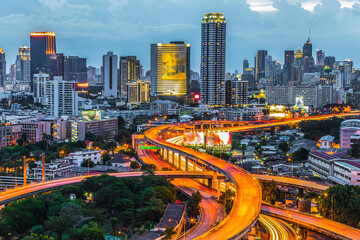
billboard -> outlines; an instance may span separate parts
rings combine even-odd
[[[186,53],[184,52],[178,52],[176,53],[162,53],[162,74],[161,79],[166,80],[181,80],[186,79]]]
[[[281,105],[271,105],[269,111],[269,115],[270,117],[281,118],[285,118],[286,116],[285,106]]]
[[[212,131],[208,132],[206,140],[206,145],[209,146],[231,146],[231,133],[229,132],[210,132]]]
[[[204,133],[202,132],[185,132],[183,136],[183,141],[185,145],[203,145],[204,143]]]
[[[82,120],[85,121],[92,121],[101,120],[101,110],[90,110],[88,111],[82,111]]]
[[[304,103],[303,96],[297,96],[296,99],[295,107],[301,108],[304,107]]]

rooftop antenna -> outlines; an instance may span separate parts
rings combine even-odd
[[[311,27],[309,30],[308,41],[310,41],[311,29]]]

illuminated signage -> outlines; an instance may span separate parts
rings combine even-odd
[[[200,145],[204,144],[204,133],[202,132],[185,132],[183,136],[183,140],[184,144],[189,145]]]
[[[206,142],[207,146],[231,146],[231,133],[229,132],[209,132],[207,133]]]
[[[285,106],[281,105],[271,105],[269,111],[269,115],[270,117],[281,118],[285,118],[286,116]]]
[[[195,100],[199,100],[200,98],[200,94],[195,94],[194,97]]]
[[[160,147],[154,146],[139,146],[139,149],[146,150],[160,149]]]
[[[89,83],[77,83],[77,87],[82,88],[88,88],[89,87]]]
[[[82,111],[82,117],[83,121],[90,121],[101,120],[101,110],[91,110],[89,111]]]

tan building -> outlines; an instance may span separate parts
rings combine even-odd
[[[128,83],[128,89],[127,93],[128,99],[128,105],[134,104],[149,103],[150,101],[150,82],[144,82],[139,80],[139,81]]]

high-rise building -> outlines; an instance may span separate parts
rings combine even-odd
[[[16,79],[16,64],[11,64],[9,70],[9,76],[11,81],[17,80]]]
[[[139,80],[134,82],[128,83],[128,88],[127,92],[128,104],[137,104],[146,103],[150,102],[150,82],[144,82]]]
[[[326,56],[324,60],[324,62],[325,66],[326,66],[331,69],[333,69],[335,61],[335,57],[333,56]]]
[[[58,53],[56,54],[57,62],[57,68],[58,72],[57,76],[62,76],[64,80],[65,78],[65,58],[63,53]]]
[[[249,68],[249,63],[247,59],[244,59],[243,62],[243,73],[245,73],[245,70]]]
[[[103,76],[103,80],[104,96],[107,97],[112,97],[110,96],[117,98],[118,96],[118,75],[117,64],[118,60],[117,59],[117,55],[113,54],[113,52],[107,52],[107,54],[103,56],[103,70],[102,68]]]
[[[320,66],[325,66],[325,51],[321,50],[317,50],[316,55],[317,55],[316,58],[317,56],[316,60],[316,64]]]
[[[255,83],[257,84],[259,83],[261,78],[265,78],[265,61],[267,54],[267,50],[258,50],[255,57]]]
[[[48,81],[45,87],[45,93],[47,113],[48,115],[56,117],[60,117],[62,115],[78,115],[78,92],[75,90],[76,86],[76,82],[72,81],[66,81],[62,79],[62,77],[55,76],[53,80]]]
[[[53,65],[56,60],[56,49],[55,32],[34,32],[30,34],[30,39],[31,71],[31,81],[33,78],[34,74],[43,73],[49,73],[51,78],[58,73],[51,67],[53,69],[49,69],[49,65]]]
[[[35,74],[33,78],[33,84],[34,102],[37,103],[41,103],[42,105],[46,105],[46,87],[45,87],[50,80],[50,78],[49,74],[42,73],[40,74]]]
[[[223,13],[206,13],[202,19],[201,34],[201,66],[200,70],[201,88],[201,101],[203,104],[216,105],[225,103],[225,72],[226,50],[226,21]]]
[[[121,94],[126,95],[128,86],[128,83],[131,83],[135,81],[140,80],[140,72],[141,68],[140,65],[140,61],[136,59],[136,56],[121,56],[120,59],[119,68],[120,66],[120,78]]]
[[[249,85],[248,81],[236,80],[232,80],[231,83],[231,104],[234,105],[240,106],[244,104],[248,104],[249,103],[248,92],[248,85]]]
[[[188,91],[190,80],[190,44],[185,43],[181,41],[174,41],[167,44],[158,43],[154,44],[151,44],[151,93],[155,95],[185,95]]]
[[[290,84],[289,83],[294,81],[293,66],[294,61],[295,59],[295,55],[293,50],[286,50],[284,56],[284,64],[283,71],[284,75],[283,78],[283,82],[284,83],[280,84],[286,86]]]
[[[303,49],[303,56],[306,57],[306,56],[308,57],[312,57],[312,43],[310,42],[310,38],[308,38],[307,42],[304,44]]]
[[[65,77],[64,79],[68,81],[74,81],[80,83],[86,83],[87,81],[87,60],[86,58],[82,58],[78,56],[68,56],[64,58],[64,73]]]
[[[30,70],[31,59],[30,56],[30,48],[27,46],[21,46],[19,49],[16,61],[16,80],[21,81],[26,81],[30,82],[31,81]]]
[[[6,81],[6,63],[5,54],[2,48],[0,46],[0,87],[3,87],[4,85],[5,79]]]

